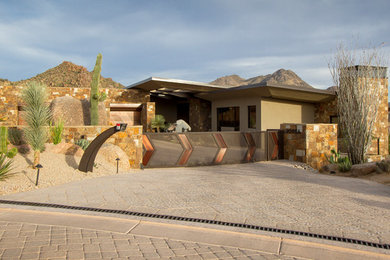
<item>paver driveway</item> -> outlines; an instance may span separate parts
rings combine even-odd
[[[246,164],[188,168],[149,169],[133,173],[107,176],[24,193],[2,196],[1,199],[55,203],[71,205],[119,209],[153,213],[221,220],[297,230],[366,240],[382,243],[390,243],[390,187],[365,180],[322,175],[278,164],[268,162]]]

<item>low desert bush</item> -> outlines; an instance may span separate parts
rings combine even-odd
[[[8,137],[8,128],[3,126],[1,127],[0,128],[0,153],[5,155],[5,156],[9,158],[13,158],[17,153],[18,152],[16,148],[10,148],[12,149],[8,150],[8,145],[9,144]]]
[[[19,153],[23,155],[26,154],[28,154],[30,151],[30,149],[28,145],[27,144],[23,144],[21,145],[20,145],[16,147]]]
[[[23,136],[23,131],[17,128],[9,128],[8,131],[8,139],[10,142],[12,144],[16,146],[22,145],[26,143]]]
[[[79,146],[85,151],[89,145],[91,143],[86,139],[80,139],[76,141],[75,140],[75,144]]]
[[[335,151],[333,148],[331,151],[331,156],[329,157],[326,156],[327,159],[329,163],[338,165],[338,170],[342,172],[346,172],[351,170],[352,164],[348,156],[345,157],[341,157],[340,153]]]

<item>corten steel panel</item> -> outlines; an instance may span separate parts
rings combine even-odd
[[[248,162],[254,161],[254,157],[256,150],[256,144],[251,133],[247,132],[248,133],[243,133],[247,143],[248,147],[248,149],[245,157],[245,161]]]
[[[267,139],[268,147],[268,160],[275,160],[279,159],[279,137],[278,130],[267,130],[267,135],[268,141]]]
[[[180,141],[182,145],[183,151],[179,160],[177,164],[181,166],[187,165],[186,164],[193,151],[193,148],[191,144],[185,134],[178,134],[177,136]]]
[[[183,152],[183,147],[178,139],[177,134],[169,133],[153,133],[151,134],[146,134],[146,135],[150,141],[154,148],[153,156],[151,157],[149,161],[144,167],[171,167],[178,166],[179,159],[180,159]]]
[[[227,150],[227,146],[225,140],[224,142],[223,136],[219,133],[215,133],[214,136],[216,142],[219,148],[214,160],[214,163],[217,164],[221,163],[223,160]]]
[[[219,132],[227,146],[226,154],[225,154],[221,163],[225,164],[225,163],[229,164],[230,163],[237,163],[246,162],[245,158],[248,150],[248,146],[244,136],[245,135],[240,132]]]
[[[143,157],[142,163],[145,167],[147,165],[153,154],[155,150],[149,139],[147,135],[143,135],[143,148],[144,146]]]
[[[187,138],[191,143],[193,147],[193,151],[187,163],[187,166],[213,165],[216,154],[219,149],[217,144],[213,137],[212,133],[206,132],[192,132],[190,133],[186,133]]]

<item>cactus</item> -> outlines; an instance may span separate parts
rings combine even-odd
[[[99,123],[98,106],[98,102],[102,99],[100,95],[99,94],[99,86],[101,69],[102,59],[102,55],[99,53],[97,56],[96,63],[93,72],[92,80],[91,84],[90,105],[91,125],[98,125]]]
[[[16,148],[12,148],[12,149],[8,151],[8,145],[9,143],[7,139],[8,137],[8,129],[5,127],[1,127],[0,130],[0,154],[4,154],[5,156],[9,158],[13,158],[17,153],[17,149]]]

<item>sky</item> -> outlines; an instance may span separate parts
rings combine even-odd
[[[97,53],[103,54],[102,76],[112,78],[126,86],[153,76],[158,77],[208,82],[222,76],[233,74],[246,78],[269,74],[281,68],[292,70],[308,83],[316,88],[326,88],[334,84],[327,65],[339,43],[362,46],[382,46],[386,58],[390,50],[390,1],[336,0],[276,0],[272,1],[250,0],[157,0],[140,1],[58,0],[47,1],[41,0],[0,0],[0,77],[15,81],[32,77],[65,61],[69,61],[93,71]]]

